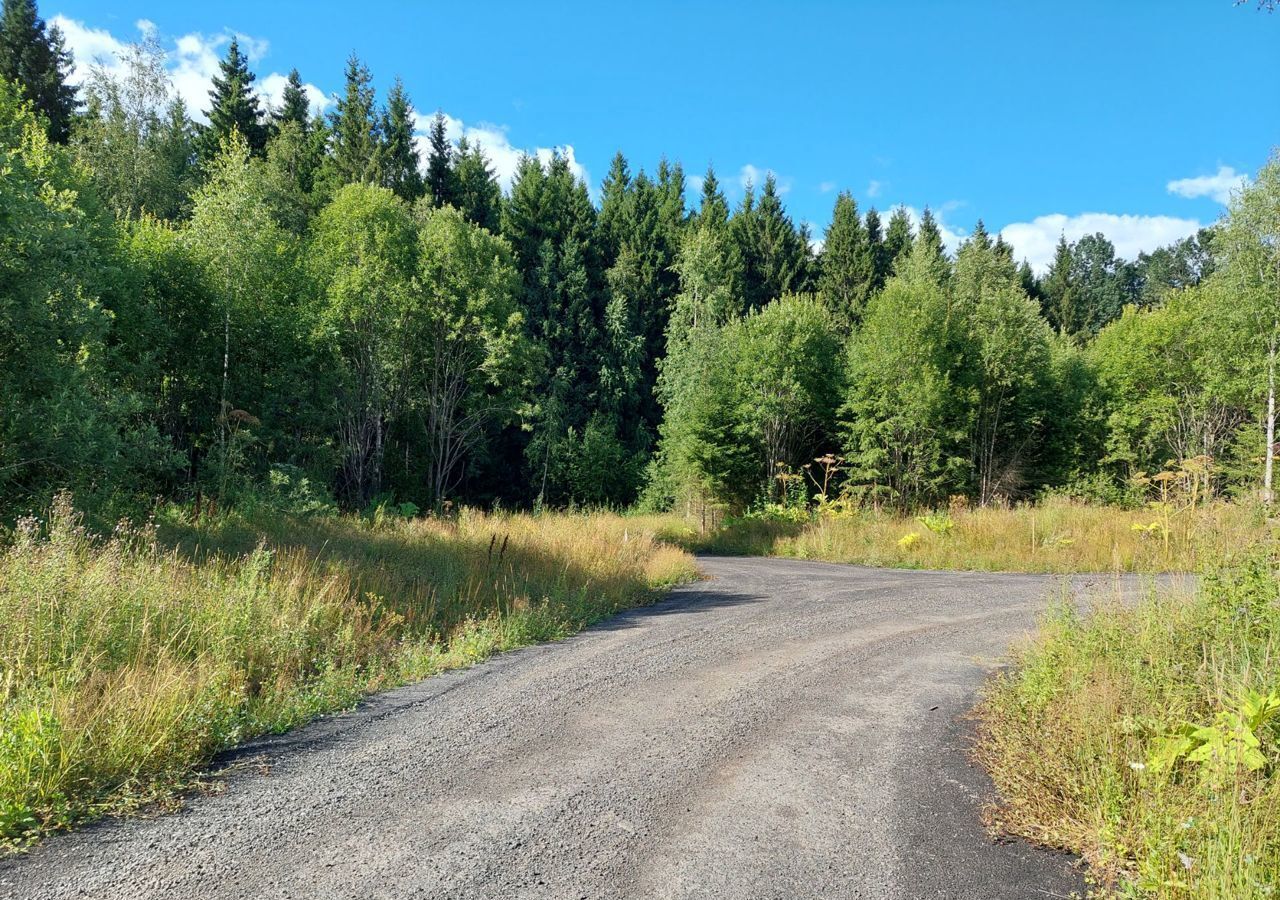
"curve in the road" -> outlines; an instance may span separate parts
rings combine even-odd
[[[1084,887],[1072,859],[1023,844],[991,841],[979,819],[990,785],[968,759],[966,715],[984,678],[1012,641],[1028,630],[1060,582],[1049,577],[879,570],[790,560],[704,558],[707,581],[681,588],[657,605],[624,613],[565,642],[529,648],[369,699],[356,710],[243,749],[234,758],[258,763],[227,779],[224,793],[195,799],[176,815],[106,822],[47,842],[28,854],[0,861],[0,897],[23,898],[516,898],[1064,898]]]

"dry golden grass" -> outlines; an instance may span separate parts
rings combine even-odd
[[[800,523],[753,517],[731,520],[720,530],[700,536],[693,525],[674,516],[664,532],[696,550],[734,554],[787,556],[866,565],[910,568],[1057,573],[1195,571],[1205,559],[1222,560],[1257,542],[1264,529],[1260,512],[1249,507],[1224,503],[1190,509],[1125,510],[1053,499],[1042,504],[1008,509],[961,509],[919,518],[867,511],[845,516],[821,516]]]
[[[612,514],[486,515],[464,509],[455,519],[370,522],[355,518],[224,520],[197,528],[176,520],[157,529],[122,529],[106,540],[87,535],[67,500],[59,502],[45,527],[27,522],[0,557],[0,840],[20,841],[106,811],[119,811],[173,793],[218,751],[259,733],[286,729],[321,713],[349,706],[365,693],[482,659],[492,652],[567,635],[623,607],[645,602],[666,586],[695,577],[692,558],[635,523]]]

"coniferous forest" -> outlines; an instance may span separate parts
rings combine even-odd
[[[0,35],[0,134],[3,144],[0,298],[0,506],[11,513],[42,506],[56,489],[71,488],[80,503],[116,512],[175,497],[232,506],[250,496],[285,506],[332,502],[351,510],[382,502],[525,507],[711,504],[740,511],[765,502],[791,502],[810,482],[787,477],[829,453],[840,459],[837,488],[850,503],[919,508],[960,496],[981,505],[1034,499],[1047,491],[1124,504],[1144,477],[1190,460],[1212,460],[1206,487],[1221,494],[1269,492],[1277,325],[1279,162],[1266,166],[1218,225],[1158,251],[1123,260],[1102,233],[1059,244],[1052,266],[1038,275],[979,220],[959,247],[944,247],[935,217],[864,208],[842,193],[821,236],[793,222],[770,175],[731,208],[711,167],[695,202],[677,157],[636,162],[617,154],[595,200],[564,158],[525,158],[505,193],[479,145],[451,144],[438,113],[423,154],[414,140],[415,99],[398,79],[378,98],[368,68],[353,53],[332,113],[313,117],[296,69],[277,109],[260,101],[246,55],[231,41],[199,125],[170,85],[161,49],[149,40],[131,47],[123,76],[98,68],[78,92],[67,85],[71,57],[30,0],[6,0]]]

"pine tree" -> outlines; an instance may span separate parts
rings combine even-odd
[[[289,73],[282,95],[281,107],[273,113],[273,122],[277,127],[285,122],[295,122],[302,132],[306,133],[310,124],[310,104],[298,70],[294,67]]]
[[[488,160],[479,144],[471,144],[464,135],[458,142],[455,171],[456,200],[459,210],[471,221],[495,234],[500,230],[501,190]]]
[[[22,94],[45,119],[49,138],[58,143],[66,143],[70,136],[71,124],[78,105],[75,88],[66,82],[72,66],[71,53],[66,49],[63,36],[58,26],[49,26],[38,15],[35,0],[4,0],[0,21],[0,80],[15,81],[20,85]]]
[[[201,138],[201,158],[207,162],[217,155],[223,142],[236,130],[243,136],[252,154],[261,155],[265,152],[267,133],[259,100],[253,90],[255,75],[249,70],[247,58],[241,54],[237,39],[232,37],[227,55],[219,64],[219,73],[213,77],[210,92],[211,105],[207,113],[209,123]]]
[[[820,264],[818,287],[819,294],[835,320],[843,329],[848,330],[859,321],[869,296],[874,271],[871,265],[870,249],[854,198],[846,191],[838,195],[834,206],[831,223],[826,232]]]
[[[326,162],[326,176],[334,189],[348,183],[361,182],[372,183],[377,180],[378,129],[374,114],[374,95],[371,73],[354,53],[349,57],[346,69],[344,93],[338,98],[334,112],[330,114],[332,133],[332,151]]]
[[[378,150],[378,166],[381,184],[411,204],[424,194],[424,184],[419,168],[419,159],[413,136],[413,107],[401,80],[398,76],[387,96],[387,104],[382,116],[380,135],[381,140]]]
[[[430,148],[427,167],[426,184],[427,193],[436,207],[456,203],[455,190],[455,176],[453,151],[447,137],[447,121],[442,111],[437,111],[432,121],[429,137]]]

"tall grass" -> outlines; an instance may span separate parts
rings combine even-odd
[[[1263,530],[1261,513],[1249,506],[1225,503],[1202,507],[1128,510],[1056,499],[1016,508],[954,508],[916,517],[869,510],[849,514],[794,517],[749,516],[727,520],[722,528],[704,534],[673,516],[665,532],[692,549],[716,553],[783,556],[888,567],[1055,573],[1195,571],[1205,559],[1221,559],[1255,543]]]
[[[348,706],[365,693],[478,660],[495,651],[565,636],[622,607],[647,601],[658,589],[695,576],[689,555],[657,541],[652,532],[612,514],[491,515],[465,510],[454,519],[371,522],[355,518],[224,520],[198,528],[183,521],[92,537],[64,496],[44,523],[23,521],[0,557],[0,841],[16,843],[104,812],[125,810],[181,789],[216,752],[254,735],[289,728],[319,714]]]
[[[980,754],[1004,799],[993,818],[1004,830],[1084,854],[1107,895],[1245,900],[1280,895],[1280,582],[1275,551],[1257,552],[1237,568],[1205,577],[1192,596],[1156,590],[1135,606],[1109,602],[1083,613],[1064,603],[1049,616],[1037,637],[1017,653],[1013,669],[995,679],[980,710]]]

